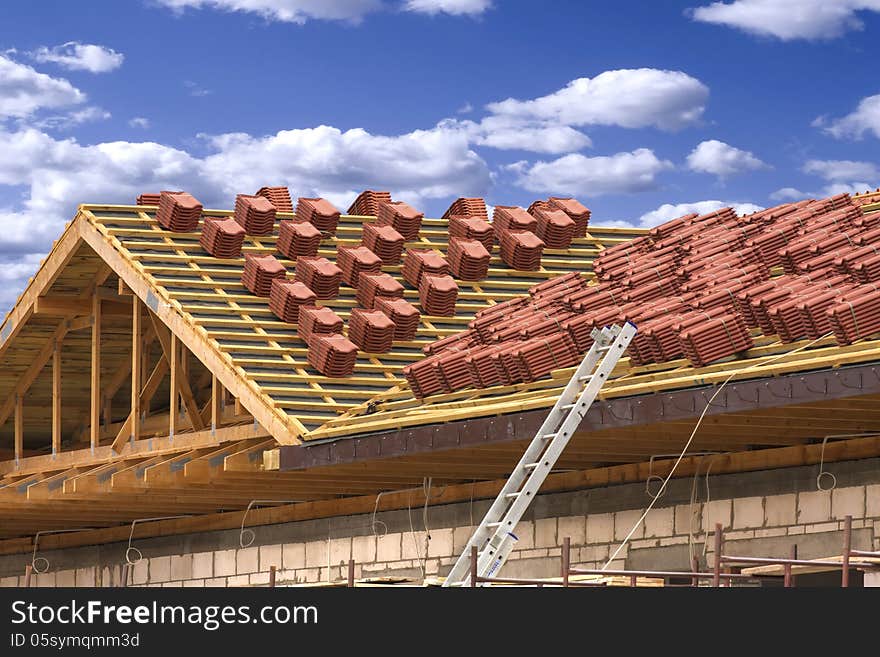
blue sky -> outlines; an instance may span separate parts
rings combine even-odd
[[[440,214],[457,195],[481,195],[491,204],[525,204],[551,194],[575,195],[593,210],[594,222],[652,225],[691,210],[738,204],[742,209],[880,185],[876,148],[880,134],[880,85],[871,67],[880,53],[880,0],[777,0],[613,2],[486,0],[92,0],[87,2],[5,0],[0,11],[0,256],[1,304],[7,308],[80,202],[131,202],[138,192],[170,188],[190,189],[209,206],[231,207],[236,192],[251,193],[264,184],[289,184],[294,196],[321,194],[344,209],[359,189],[385,188],[431,215]]]

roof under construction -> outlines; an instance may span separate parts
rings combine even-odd
[[[292,278],[297,264],[278,252],[278,224],[266,235],[246,235],[240,256],[215,258],[199,243],[205,219],[189,232],[166,231],[156,218],[157,206],[82,205],[0,328],[0,493],[0,539],[24,536],[43,530],[79,527],[109,527],[148,515],[197,514],[245,509],[254,498],[326,501],[406,488],[429,476],[452,483],[503,478],[572,373],[563,366],[540,378],[483,387],[468,386],[418,398],[403,373],[406,366],[425,361],[425,348],[469,330],[477,316],[502,303],[514,308],[537,285],[577,271],[579,289],[619,283],[612,254],[629,252],[634,238],[656,242],[670,235],[591,225],[565,248],[544,248],[537,270],[515,270],[493,251],[485,278],[474,281],[454,280],[459,290],[452,315],[430,315],[398,263],[380,268],[403,285],[403,298],[422,309],[414,339],[394,342],[386,353],[358,352],[352,376],[323,376],[308,361],[308,347],[296,327],[271,311],[269,298],[254,295],[242,280],[247,256],[273,255]],[[657,456],[677,451],[705,403],[707,389],[730,378],[728,394],[712,408],[693,449],[730,453],[808,445],[827,435],[880,430],[875,398],[880,392],[880,377],[869,378],[880,356],[876,335],[859,334],[847,345],[832,334],[813,339],[780,335],[759,326],[744,327],[749,346],[706,362],[693,357],[623,359],[558,465],[563,471],[580,472],[616,464],[653,463]],[[325,233],[316,254],[336,263],[340,247],[359,246],[373,215],[341,215],[334,234]],[[449,219],[423,219],[416,239],[407,239],[406,248],[449,252]],[[356,289],[344,283],[335,297],[314,302],[333,311],[348,325],[358,302]],[[857,198],[860,218],[880,209],[880,193]],[[802,274],[774,264],[760,281]],[[204,210],[201,217],[231,217],[234,211]],[[293,220],[293,212],[277,212],[276,221]],[[842,408],[859,409],[858,416],[834,414]],[[657,306],[660,297],[650,297],[640,303]],[[595,260],[612,265],[593,271]],[[650,252],[631,251],[646,260]]]

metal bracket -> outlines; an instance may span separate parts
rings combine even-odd
[[[814,388],[809,385],[806,377],[801,377],[800,380],[807,391],[815,394],[819,394],[825,396],[828,394],[828,382],[827,378],[823,380],[823,389],[819,390]]]
[[[771,395],[778,398],[782,398],[793,399],[793,385],[789,383],[788,388],[788,394],[780,394],[775,391],[770,381],[766,381],[764,385]]]

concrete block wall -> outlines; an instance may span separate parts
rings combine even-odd
[[[137,543],[145,558],[131,568],[131,586],[266,586],[271,566],[276,566],[278,584],[336,580],[346,577],[348,559],[355,559],[355,577],[397,576],[415,578],[445,574],[457,557],[489,504],[488,500],[429,508],[427,532],[422,524],[422,509],[308,521],[254,528],[255,544],[241,549],[238,530],[146,540]],[[711,501],[691,501],[692,480],[675,480],[611,563],[611,568],[662,569],[688,569],[693,555],[704,565],[713,563],[712,529],[719,521],[725,528],[726,551],[740,555],[785,557],[795,542],[802,559],[841,554],[843,517],[853,515],[853,548],[880,550],[880,458],[834,465],[838,485],[834,490],[816,491],[816,468],[800,468],[710,477]],[[571,538],[573,565],[602,567],[636,524],[650,500],[642,483],[539,496],[515,531],[518,541],[503,573],[511,577],[558,576],[562,541]],[[126,544],[60,550],[43,554],[50,562],[50,571],[33,577],[35,586],[119,586]],[[29,554],[0,557],[0,586],[20,586]]]

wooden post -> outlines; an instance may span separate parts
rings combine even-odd
[[[61,435],[62,431],[61,418],[61,355],[62,341],[60,338],[56,341],[53,356],[53,367],[52,372],[53,376],[52,393],[52,454],[55,455],[59,454],[61,450]]]
[[[222,415],[223,400],[225,393],[222,385],[216,375],[212,375],[212,382],[211,411],[211,429],[214,433],[220,426]]]
[[[170,378],[169,423],[169,436],[173,439],[177,432],[178,423],[179,403],[178,378],[179,372],[179,345],[178,340],[175,334],[171,332],[170,341]]]
[[[136,295],[132,295],[132,360],[131,383],[131,440],[135,441],[139,438],[141,422],[141,390],[142,366],[143,362],[142,351],[143,342],[141,333],[142,329],[140,301]]]
[[[16,393],[14,412],[14,450],[16,462],[23,457],[23,397],[20,393]]]
[[[99,446],[101,433],[100,420],[100,405],[101,401],[100,376],[101,308],[101,300],[99,295],[95,293],[92,300],[92,328],[91,351],[91,381],[90,440],[92,451]]]

